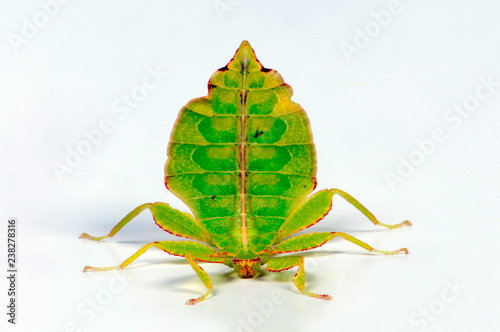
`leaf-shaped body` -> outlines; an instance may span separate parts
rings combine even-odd
[[[330,211],[333,196],[338,195],[354,206],[374,224],[389,228],[412,226],[408,220],[394,225],[382,223],[354,197],[339,189],[325,189],[310,195],[316,185],[316,156],[308,119],[303,109],[291,100],[292,90],[276,71],[261,66],[248,42],[244,41],[231,61],[213,74],[208,84],[209,92],[207,96],[190,101],[180,112],[172,132],[165,169],[165,185],[191,209],[194,217],[161,202],[141,204],[128,214],[106,235],[97,237],[82,232],[80,238],[98,241],[112,237],[146,208],[150,210],[158,226],[169,233],[196,241],[160,241],[148,243],[119,265],[107,267],[86,266],[83,272],[122,269],[153,247],[186,259],[207,289],[204,295],[189,300],[187,304],[192,305],[204,300],[211,294],[213,287],[209,276],[197,262],[221,263],[233,268],[240,278],[252,278],[260,275],[261,266],[267,265],[267,270],[273,272],[297,268],[293,282],[301,293],[320,299],[330,300],[332,296],[309,292],[305,287],[304,256],[273,257],[279,254],[313,249],[338,236],[369,251],[390,255],[409,252],[405,247],[391,252],[377,249],[343,232],[311,233],[293,236],[298,232],[317,223]]]
[[[275,70],[263,68],[248,42],[244,40],[231,61],[213,74],[208,84],[209,92],[207,96],[190,101],[180,112],[172,132],[165,169],[165,183],[168,189],[185,202],[196,218],[206,227],[213,242],[223,251],[233,254],[250,251],[254,253],[260,253],[274,242],[281,224],[294,208],[313,191],[316,184],[316,156],[308,118],[301,106],[291,100],[292,90]]]

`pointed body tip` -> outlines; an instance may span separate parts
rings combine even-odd
[[[247,70],[251,65],[253,63],[257,62],[257,59],[253,50],[250,44],[247,40],[244,40],[240,45],[235,54],[232,60],[236,60],[236,61],[241,63],[243,70]]]
[[[238,49],[239,50],[247,50],[249,49],[253,51],[253,49],[250,44],[247,40],[243,40]]]
[[[257,60],[254,52],[249,42],[245,40],[240,44],[240,45],[237,51],[236,52],[235,57],[239,58],[243,63],[248,63],[253,60]]]

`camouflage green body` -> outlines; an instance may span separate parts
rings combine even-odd
[[[316,184],[316,156],[308,118],[301,106],[291,100],[292,88],[284,82],[278,72],[262,67],[248,42],[243,42],[233,58],[227,65],[214,73],[208,84],[209,90],[208,96],[192,100],[181,110],[173,130],[168,150],[168,158],[165,168],[165,182],[168,189],[185,202],[195,216],[206,228],[214,245],[230,255],[248,251],[258,254],[275,243],[279,228],[295,207],[312,192]]]

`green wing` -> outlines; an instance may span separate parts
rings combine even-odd
[[[208,96],[192,100],[180,112],[172,132],[168,150],[168,158],[165,168],[165,183],[168,189],[185,202],[196,218],[205,226],[214,242],[222,250],[235,254],[241,251],[260,252],[273,243],[281,224],[294,208],[313,191],[316,184],[316,156],[308,118],[299,104],[291,101],[292,90],[275,70],[263,68],[248,41],[243,41],[231,61],[212,75],[208,85]]]

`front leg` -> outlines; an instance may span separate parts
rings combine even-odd
[[[134,261],[148,250],[154,247],[176,256],[185,257],[195,272],[207,288],[207,292],[203,296],[188,300],[185,304],[192,305],[204,300],[209,296],[213,289],[213,287],[209,276],[199,265],[195,260],[217,263],[223,263],[225,259],[218,256],[218,252],[214,249],[200,243],[189,241],[160,241],[147,244],[140,249],[121,264],[116,266],[106,267],[96,267],[86,266],[83,271],[85,272],[92,271],[106,271],[110,270],[123,269]]]
[[[275,254],[295,252],[313,249],[321,246],[335,237],[340,237],[371,252],[375,252],[387,255],[393,255],[401,253],[408,254],[408,250],[404,248],[392,251],[387,251],[376,249],[362,241],[344,233],[338,232],[321,232],[319,233],[312,233],[299,235],[288,239],[278,244],[271,249],[271,254]],[[304,259],[302,256],[287,256],[283,257],[271,258],[267,264],[267,269],[272,272],[277,272],[289,269],[298,265],[298,270],[294,278],[294,283],[301,293],[325,300],[330,300],[332,296],[312,293],[304,289],[305,280]]]
[[[318,294],[310,292],[305,289],[305,281],[304,258],[301,256],[288,256],[284,257],[275,257],[270,259],[267,264],[267,269],[271,272],[277,272],[289,269],[295,266],[298,266],[298,269],[293,281],[295,285],[301,293],[317,298],[325,300],[330,300],[333,298],[329,295],[325,294]]]

